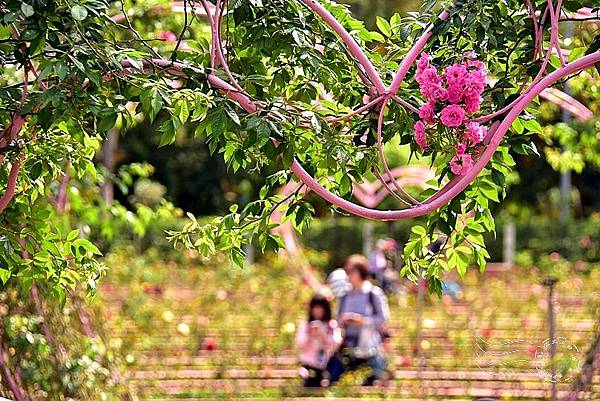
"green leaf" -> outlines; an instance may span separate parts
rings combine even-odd
[[[378,28],[386,37],[390,37],[391,35],[391,29],[390,25],[387,20],[377,15],[376,20],[376,24]]]
[[[518,118],[512,123],[512,127],[518,134],[522,134],[524,130],[524,127],[521,120]]]
[[[384,36],[377,32],[371,32],[370,35],[370,39],[381,43],[385,42],[385,40]]]
[[[579,47],[571,50],[569,55],[568,60],[570,62],[574,61],[584,56],[587,49],[584,47]]]
[[[175,112],[181,123],[184,124],[188,121],[190,113],[189,112],[189,108],[188,104],[185,100],[181,100],[176,103],[175,110]]]
[[[26,3],[22,3],[21,6],[21,10],[25,17],[29,17],[33,16],[35,12],[34,8],[30,5]]]
[[[9,279],[11,275],[11,271],[6,269],[0,268],[0,280],[2,283],[6,283],[8,279]]]
[[[101,120],[98,125],[98,131],[101,132],[105,132],[114,127],[115,124],[117,119],[117,113],[112,112],[104,116]]]
[[[78,237],[79,235],[80,230],[78,229],[73,229],[67,236],[67,241],[72,241]]]
[[[176,135],[176,131],[172,120],[168,120],[161,124],[160,130],[162,133],[160,140],[159,147],[162,147],[171,144],[175,142]]]
[[[230,257],[231,259],[237,266],[242,267],[244,266],[245,256],[244,252],[240,249],[236,248],[232,248],[230,252]]]
[[[351,189],[352,183],[348,175],[344,174],[341,178],[339,185],[339,190],[341,195],[345,195],[349,193]]]
[[[528,120],[521,120],[522,123],[524,127],[528,130],[539,134],[543,133],[543,131],[541,126],[535,119],[532,119]]]
[[[40,177],[42,173],[43,167],[41,162],[37,162],[31,167],[30,172],[30,174],[29,175],[31,180],[36,180]]]
[[[411,228],[412,233],[413,233],[421,237],[425,237],[427,235],[427,231],[426,230],[423,226],[419,225],[416,225]]]
[[[83,6],[79,5],[76,5],[71,8],[71,14],[74,19],[78,21],[82,21],[86,19],[88,15],[88,13],[87,9]]]

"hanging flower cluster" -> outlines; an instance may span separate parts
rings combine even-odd
[[[454,151],[455,155],[450,162],[451,171],[458,175],[464,175],[473,166],[472,150],[474,146],[482,142],[487,132],[487,128],[480,126],[477,122],[469,121],[469,117],[478,112],[482,100],[481,96],[486,84],[487,72],[482,62],[470,57],[461,62],[445,68],[442,74],[438,74],[436,67],[430,64],[430,57],[424,52],[418,61],[416,77],[421,93],[427,101],[419,110],[420,120],[415,123],[415,141],[422,150],[432,150]]]

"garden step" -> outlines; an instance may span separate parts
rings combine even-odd
[[[248,333],[235,334],[226,330],[218,331],[196,329],[194,334],[184,335],[177,333],[163,333],[159,335],[145,336],[133,333],[127,334],[112,334],[111,338],[119,338],[124,341],[129,341],[153,343],[161,343],[167,345],[177,345],[188,344],[202,338],[227,338],[222,343],[235,343],[241,345],[254,342],[259,334],[261,339],[271,341],[288,341],[293,339],[292,333],[271,332],[267,333],[260,331],[256,331],[252,334]],[[459,341],[463,343],[470,342],[485,343],[496,345],[503,343],[520,344],[526,344],[547,338],[547,330],[512,332],[502,330],[490,329],[490,333],[484,333],[480,330],[468,331],[464,330],[462,335],[455,331],[441,332],[423,331],[420,338],[438,342],[452,342]],[[571,342],[586,341],[590,339],[593,332],[558,330],[557,335],[567,338]],[[414,334],[406,331],[392,331],[391,344],[412,343],[415,339]]]
[[[207,333],[212,333],[234,335],[242,336],[243,335],[251,336],[258,332],[262,334],[272,335],[281,333],[281,327],[273,325],[255,328],[237,327],[226,328],[206,327],[200,325],[197,329]],[[514,326],[503,326],[497,323],[479,322],[486,325],[485,330],[490,330],[497,334],[503,332],[512,333],[544,332],[548,330],[542,320],[534,323],[530,323],[525,327],[516,323]],[[563,324],[562,331],[571,333],[588,332],[593,331],[596,322],[590,318],[590,320],[568,321],[557,321]],[[460,326],[455,328],[451,326],[445,327],[424,327],[421,332],[434,336],[446,336],[450,333],[465,332],[476,332],[484,330],[483,328],[471,328]],[[115,327],[111,330],[112,336],[125,335],[144,334],[135,326],[127,326],[125,327]],[[391,330],[401,334],[411,331],[406,329],[406,323],[403,325],[393,324],[387,325]],[[171,324],[187,323],[191,320],[185,319],[174,319]],[[164,331],[156,334],[155,336],[168,335]],[[168,322],[161,322],[157,327],[163,327]],[[437,321],[429,324],[437,325]]]
[[[425,319],[433,321],[437,323],[445,322],[450,328],[460,324],[459,328],[469,324],[485,324],[492,325],[502,328],[517,330],[523,328],[522,318],[527,317],[528,320],[526,328],[533,328],[545,325],[547,321],[545,316],[541,315],[513,316],[509,315],[505,316],[497,316],[494,318],[480,318],[473,320],[460,319],[461,316],[456,315],[438,316],[436,317],[425,314]],[[589,313],[577,315],[568,312],[568,316],[557,316],[556,320],[559,325],[565,325],[569,326],[569,330],[588,329],[593,328],[595,320],[590,318]],[[115,317],[108,317],[107,322],[108,326],[116,329],[126,327],[135,327],[141,323],[129,318],[124,318],[113,315]],[[202,321],[207,318],[200,314],[184,313],[186,314],[174,314],[173,322],[193,323]],[[401,319],[390,318],[389,326],[401,328],[405,326],[407,321],[409,322],[415,319],[405,317]],[[281,322],[275,322],[264,319],[262,327],[273,328],[277,328]],[[251,323],[251,321],[246,322],[244,317],[240,316],[239,319],[230,315],[230,321],[238,324],[247,323]],[[167,323],[157,317],[147,324],[148,326],[159,325]],[[239,329],[250,329],[242,326],[233,327]],[[455,322],[447,321],[454,318]]]
[[[142,355],[139,359],[139,365],[131,365],[139,370],[154,369],[161,370],[161,368],[170,367],[183,369],[206,368],[214,369],[215,364],[220,364],[219,360],[228,363],[230,367],[237,366],[259,369],[263,367],[276,368],[298,368],[298,361],[295,353],[289,352],[283,353],[277,356],[253,356],[237,355],[233,361],[227,360],[225,354],[220,353],[201,351],[199,356],[193,356],[187,355],[160,357],[154,354],[150,355]],[[484,367],[494,371],[504,371],[498,367],[498,362],[481,360],[476,362],[473,357],[467,358],[459,365],[453,355],[436,355],[424,358],[423,368],[452,367],[456,369],[477,371]],[[402,366],[407,362],[406,356],[389,356],[390,364],[397,366]],[[402,369],[416,369],[418,362],[417,357],[408,357],[409,366]],[[530,362],[525,362],[520,365],[530,367]],[[506,368],[511,371],[516,369]]]
[[[130,377],[129,381],[133,385],[143,384],[144,388],[158,388],[168,391],[186,388],[224,388],[229,389],[234,388],[239,389],[246,388],[277,387],[288,385],[297,386],[301,381],[296,369],[296,375],[291,372],[282,372],[281,377],[242,375],[238,370],[235,377],[203,377],[182,379],[169,377],[157,377],[152,379],[144,378]],[[425,378],[420,379],[414,374],[411,378],[392,378],[387,385],[385,390],[392,390],[396,388],[402,388],[419,385],[420,382],[426,383],[427,388],[470,388],[475,387],[499,390],[516,389],[545,389],[550,386],[550,382],[539,377],[535,380],[504,380],[504,378],[497,378],[482,380]],[[570,388],[571,383],[557,383],[557,388],[562,389]],[[590,389],[596,391],[600,389],[600,384],[594,384]]]
[[[292,369],[261,369],[257,370],[235,369],[228,369],[223,372],[215,370],[185,369],[175,370],[135,370],[129,377],[135,380],[191,379],[209,379],[213,378],[226,379],[247,379],[252,378],[259,379],[298,379],[298,368]],[[403,369],[394,371],[394,381],[411,380],[435,380],[472,381],[485,382],[502,380],[504,382],[517,382],[521,383],[528,382],[546,382],[547,378],[536,371],[515,371],[508,369],[504,372],[500,371],[495,372],[479,370],[464,371],[458,370],[452,371],[410,370]],[[592,378],[592,383],[600,383],[600,374]]]
[[[439,341],[423,336],[423,341],[428,341],[427,349],[422,351],[427,355],[438,353],[446,353],[452,355],[456,353],[468,355],[482,354],[489,351],[498,352],[511,352],[518,351],[522,353],[534,352],[536,348],[540,348],[544,340],[542,337],[521,342],[517,349],[514,343],[492,339],[488,343],[488,349],[480,349],[476,340],[472,341],[466,340],[460,344],[454,344],[449,340]],[[191,339],[185,342],[173,341],[169,344],[162,341],[147,341],[141,340],[133,344],[126,344],[129,352],[146,353],[153,351],[158,355],[167,352],[183,355],[190,354],[198,354],[204,350],[204,346],[201,342]],[[270,349],[279,352],[295,352],[295,347],[292,340],[287,340],[277,347],[274,343],[275,339],[267,339],[253,345],[250,341],[241,341],[233,343],[224,342],[216,344],[216,348],[224,352],[237,352],[243,355],[258,355],[264,353],[268,353],[267,344],[271,345]],[[391,353],[413,350],[414,342],[407,339],[404,343],[397,340],[391,340],[389,347]],[[586,343],[584,338],[578,339],[573,338],[569,342],[580,348],[585,347]],[[217,353],[213,353],[213,357],[217,357]],[[583,349],[576,353],[582,353]]]
[[[238,398],[229,394],[224,394],[220,397],[210,393],[207,397],[201,398],[179,398],[181,397],[173,398],[141,398],[141,401],[203,401],[207,399],[225,399],[228,401],[273,401],[273,397],[250,397],[246,396]],[[277,397],[281,401],[323,401],[325,397],[283,397]],[[423,401],[423,398],[403,397],[400,398],[395,395],[394,400],[409,401]],[[382,401],[382,396],[377,397],[360,397],[360,401]],[[356,401],[357,397],[335,397],[335,401]],[[464,399],[453,398],[453,401],[471,401],[471,398],[462,398]]]
[[[420,381],[416,380],[410,383],[398,383],[392,380],[384,389],[362,388],[352,389],[356,392],[381,393],[394,394],[398,392],[413,395],[420,389],[423,394],[431,395],[476,396],[495,396],[504,397],[508,395],[516,400],[520,397],[543,398],[548,396],[550,384],[546,382],[528,383],[497,381],[477,382],[434,380]],[[146,394],[183,394],[199,389],[213,391],[223,390],[228,392],[245,391],[252,389],[299,388],[300,379],[291,380],[281,379],[245,379],[233,380],[213,379],[175,380],[165,379],[155,382],[146,382],[142,384]],[[569,384],[560,383],[556,386],[560,393],[565,393],[569,388]],[[594,386],[591,391],[598,391],[598,386]],[[135,388],[136,384],[134,380],[132,384]]]

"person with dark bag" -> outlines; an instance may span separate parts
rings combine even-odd
[[[345,267],[351,287],[349,291],[339,299],[338,312],[338,321],[343,330],[343,339],[340,348],[328,366],[329,379],[332,383],[338,380],[343,373],[354,370],[361,366],[370,366],[371,374],[363,384],[372,386],[376,381],[385,379],[386,371],[386,362],[382,342],[382,334],[386,332],[384,328],[389,316],[389,312],[385,295],[381,289],[373,285],[367,280],[369,276],[369,262],[363,255],[351,255],[346,262]]]

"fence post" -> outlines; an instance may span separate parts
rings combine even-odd
[[[550,378],[551,384],[551,401],[557,401],[556,374],[556,365],[555,361],[556,353],[556,327],[554,309],[554,287],[558,280],[556,277],[549,277],[544,280],[543,284],[548,287],[548,296],[547,300],[548,310],[549,332],[551,374]]]
[[[369,220],[364,220],[362,226],[362,254],[368,257],[373,249],[373,222]]]
[[[503,263],[508,266],[512,267],[514,264],[514,259],[516,251],[516,227],[513,221],[505,223],[503,233]]]
[[[416,345],[417,349],[418,369],[418,376],[420,380],[423,367],[424,363],[423,352],[421,344],[422,340],[422,326],[423,316],[424,302],[425,282],[425,278],[423,277],[422,272],[418,272],[420,273],[418,281],[417,296],[417,311],[416,334]]]

